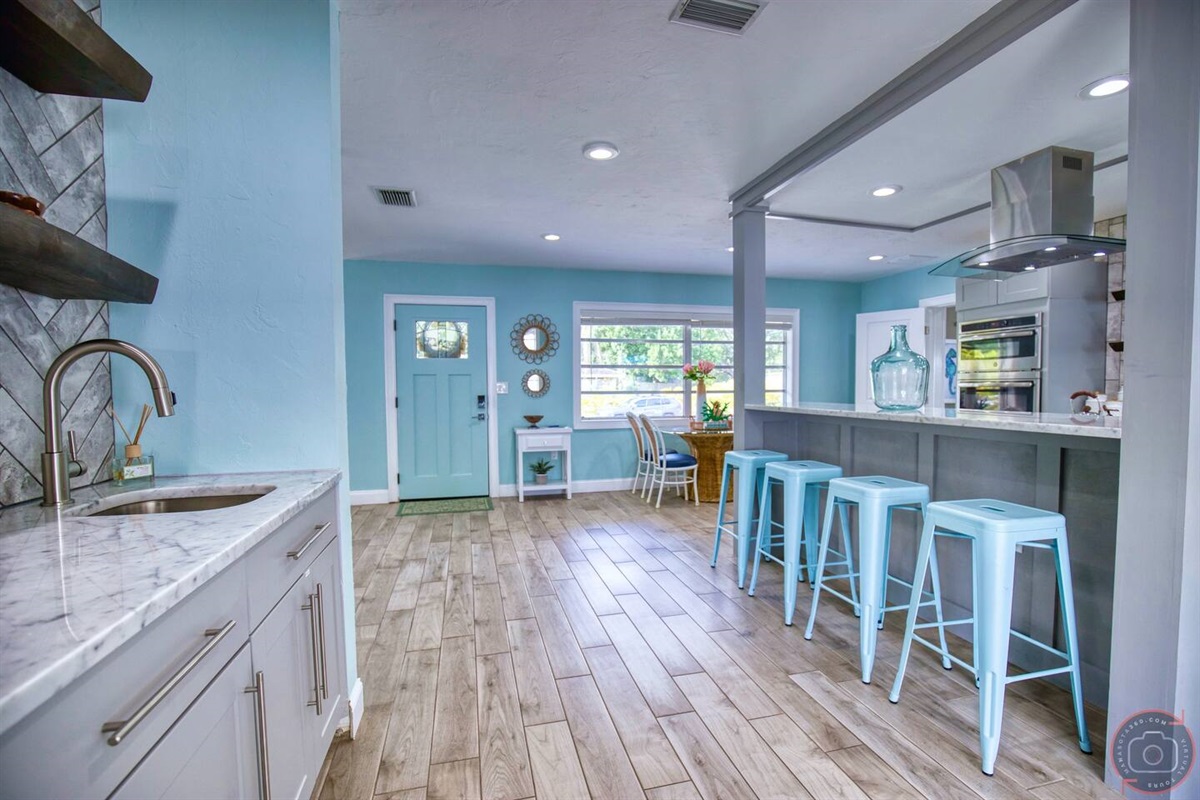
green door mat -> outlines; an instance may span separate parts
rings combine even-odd
[[[400,503],[397,516],[407,516],[450,513],[458,513],[484,511],[489,511],[494,508],[489,497],[471,497],[469,498],[459,498],[412,501],[405,501]]]

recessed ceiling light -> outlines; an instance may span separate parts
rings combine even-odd
[[[598,141],[586,144],[583,148],[583,153],[586,158],[598,161],[605,161],[615,159],[619,154],[619,150],[616,145],[606,142]]]
[[[978,266],[984,267],[988,266],[990,262],[984,261],[980,262]]]
[[[1079,96],[1084,99],[1093,99],[1111,96],[1124,91],[1130,86],[1130,80],[1128,74],[1123,73],[1102,78],[1087,85],[1080,90]]]
[[[1044,247],[1044,252],[1055,252],[1058,248],[1054,246],[1050,246],[1045,248]]]
[[[868,261],[881,261],[886,257],[883,255],[872,255],[868,257]]]
[[[542,234],[542,238],[547,241],[552,242],[558,241],[561,239],[560,235],[551,233]]]
[[[1106,253],[1105,251],[1098,251],[1093,254],[1095,258],[1096,257],[1103,257],[1107,254]]]
[[[1036,266],[1031,264],[1032,265],[1027,265],[1024,269],[1024,271],[1034,271],[1036,268]]]
[[[884,185],[872,190],[871,194],[876,197],[886,197],[891,196],[902,190],[903,187],[898,185]]]
[[[733,253],[735,250],[735,248],[731,246],[726,248],[726,252]]]

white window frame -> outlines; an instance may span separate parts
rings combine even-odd
[[[732,326],[733,310],[730,306],[574,301],[573,306],[572,334],[573,338],[573,407],[574,427],[578,429],[618,429],[628,427],[625,418],[603,419],[586,419],[582,417],[581,366],[581,320],[585,312],[623,314],[648,317],[667,322],[675,321],[686,322],[699,318],[711,321],[723,321],[727,316]],[[788,323],[790,327],[785,345],[787,358],[785,403],[797,401],[799,393],[799,310],[792,308],[767,308],[766,313],[767,321]],[[656,418],[668,424],[681,424],[690,418],[685,416]],[[685,400],[690,396],[685,392]]]

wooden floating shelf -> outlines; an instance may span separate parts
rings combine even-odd
[[[0,204],[0,282],[45,296],[61,299],[91,299],[144,304],[152,302],[156,294],[158,279],[78,237],[43,220],[4,204]]]
[[[152,82],[151,74],[97,25],[91,17],[71,0],[3,0],[0,5],[0,66],[37,91],[58,94],[137,101],[145,101]]]
[[[1111,349],[1117,352],[1123,352],[1124,346],[1124,341],[1109,341],[1108,344]]]
[[[1111,291],[1111,294],[1114,300],[1119,302],[1125,300],[1125,289]]]

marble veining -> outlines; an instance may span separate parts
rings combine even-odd
[[[1121,435],[1121,418],[1108,416],[1094,418],[1090,421],[1068,414],[1050,413],[1015,415],[960,414],[955,409],[933,408],[910,412],[884,412],[871,405],[835,403],[801,402],[782,407],[759,405],[746,405],[746,411],[787,413],[862,419],[878,419],[900,422],[998,430],[1019,431],[1062,435],[1120,439]]]
[[[75,503],[62,511],[29,504],[0,509],[0,735],[307,507],[341,479],[336,470],[302,471],[156,478],[149,487],[117,486],[110,483],[74,490]],[[257,500],[230,508],[195,512],[126,516],[88,517],[91,511],[157,495],[192,496],[264,489],[275,487]]]

